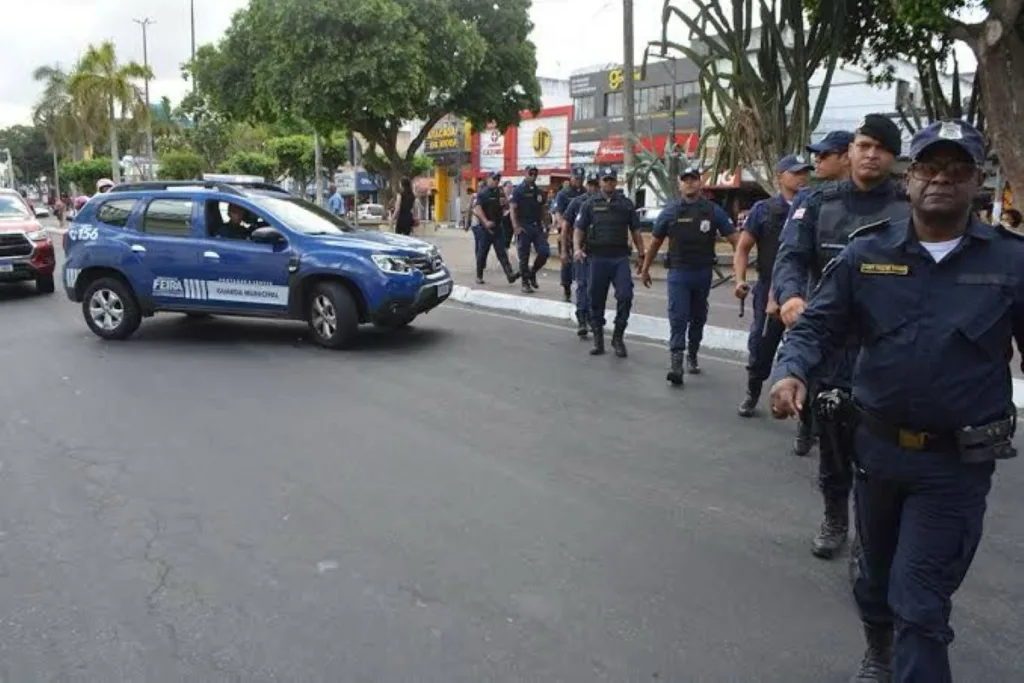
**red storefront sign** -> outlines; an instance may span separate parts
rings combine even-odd
[[[595,164],[606,164],[623,163],[625,154],[625,144],[623,136],[614,136],[601,141],[595,156]],[[666,146],[671,138],[669,134],[642,137],[635,150],[644,149],[656,153],[659,157],[664,155]],[[680,150],[689,156],[696,154],[699,146],[700,136],[695,132],[677,132],[675,137],[676,143]]]

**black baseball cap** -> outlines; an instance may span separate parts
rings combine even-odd
[[[986,141],[983,135],[975,128],[965,121],[957,120],[936,121],[914,135],[910,147],[910,158],[916,161],[928,150],[938,145],[946,144],[956,146],[966,152],[976,165],[983,166],[985,162]]]

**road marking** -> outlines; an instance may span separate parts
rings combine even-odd
[[[535,320],[528,318],[482,310],[478,308],[461,304],[456,302],[448,302],[443,308],[437,309],[443,311],[450,310],[498,318],[556,330],[563,332],[576,332],[570,327]],[[701,358],[705,358],[726,364],[742,367],[746,367],[747,363],[706,353],[701,353]],[[663,344],[633,338],[629,340],[630,344],[644,346],[664,351],[669,349]]]

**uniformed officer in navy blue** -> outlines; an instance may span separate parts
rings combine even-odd
[[[477,220],[472,226],[476,237],[476,284],[484,284],[483,275],[489,250],[493,249],[509,283],[513,283],[520,277],[520,273],[513,271],[501,234],[501,222],[504,210],[502,190],[500,186],[501,174],[496,172],[491,174],[487,183],[478,191],[473,212]]]
[[[716,243],[719,236],[726,237],[735,249],[738,239],[731,221],[722,208],[702,195],[700,170],[691,166],[680,173],[681,198],[668,204],[658,215],[653,230],[651,245],[641,267],[641,279],[646,288],[651,286],[650,268],[664,240],[669,238],[668,313],[670,325],[670,368],[666,379],[675,386],[683,386],[683,360],[685,352],[689,373],[696,374],[700,372],[697,356],[708,314],[708,305],[714,266],[717,260]]]
[[[934,122],[913,137],[907,181],[912,211],[910,219],[879,222],[863,228],[825,269],[818,290],[784,342],[771,395],[773,413],[779,418],[796,415],[807,400],[807,381],[814,369],[855,332],[863,342],[853,376],[853,410],[858,420],[855,440],[857,524],[864,555],[854,591],[869,644],[855,682],[950,683],[951,599],[965,577],[979,544],[995,460],[1014,456],[1015,412],[1009,366],[1013,341],[1024,347],[1024,238],[999,227],[984,225],[972,212],[972,200],[982,183],[986,144],[980,133],[963,121]]]
[[[771,291],[771,278],[782,230],[790,210],[790,205],[799,191],[809,183],[812,166],[802,157],[786,154],[776,165],[776,182],[780,190],[776,195],[754,204],[740,234],[734,257],[735,296],[742,300],[751,293],[751,288],[745,279],[751,250],[757,246],[757,281],[753,289],[753,316],[748,338],[748,378],[746,395],[738,410],[740,417],[753,417],[764,382],[769,378],[776,353],[784,332],[784,327],[780,319],[768,316],[769,300],[775,301]]]
[[[585,258],[581,261],[572,260],[576,299],[577,335],[584,340],[588,334],[590,322],[589,275],[589,261]],[[563,214],[563,222],[569,231],[562,234],[563,243],[573,245],[573,227],[581,209],[584,203],[596,196],[599,191],[599,179],[597,174],[590,174],[586,181],[586,192],[572,199]],[[584,253],[586,252],[585,237],[584,235]]]
[[[547,261],[550,255],[550,250],[543,224],[545,208],[543,192],[536,185],[538,170],[535,166],[527,166],[526,177],[522,183],[516,187],[510,200],[512,225],[517,242],[519,264],[522,280],[522,292],[531,293],[538,288],[537,274]],[[531,245],[537,254],[534,264],[530,266],[530,255]]]
[[[837,183],[828,183],[813,191],[802,206],[793,211],[783,231],[782,242],[773,273],[773,284],[783,321],[788,327],[793,325],[806,305],[808,286],[813,287],[824,266],[846,246],[850,235],[861,226],[884,219],[901,220],[909,215],[909,204],[904,192],[891,180],[891,171],[901,150],[902,138],[899,128],[887,116],[871,114],[857,128],[849,150],[851,179]],[[848,540],[850,494],[853,484],[850,443],[822,437],[819,441],[819,484],[824,500],[824,516],[811,544],[812,553],[823,560],[837,557]],[[835,388],[848,389],[860,342],[852,334],[847,344],[836,350],[816,372],[813,378],[816,388],[813,395]],[[810,445],[797,443],[794,449],[801,456]]]
[[[554,227],[559,231],[559,254],[561,262],[560,282],[563,288],[564,300],[570,303],[572,296],[572,291],[574,264],[573,255],[572,224],[565,221],[565,212],[572,200],[585,194],[584,184],[585,174],[583,168],[578,167],[573,170],[569,186],[561,189],[554,198],[552,214]]]
[[[604,353],[605,308],[609,286],[615,286],[616,313],[611,344],[618,358],[627,357],[624,335],[633,301],[633,284],[629,258],[629,242],[631,237],[638,256],[638,263],[643,263],[644,249],[639,230],[639,221],[633,201],[617,190],[617,174],[612,168],[601,172],[601,192],[582,205],[575,223],[574,242],[574,259],[580,263],[589,258],[589,295],[591,307],[591,326],[594,337],[594,346],[590,353],[597,356]]]

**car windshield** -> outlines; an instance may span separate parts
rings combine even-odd
[[[4,194],[6,195],[0,195],[0,218],[22,218],[31,217],[23,200],[19,197]]]
[[[251,197],[254,203],[265,209],[285,224],[291,230],[308,235],[328,235],[351,231],[352,227],[343,219],[301,198],[291,196],[262,195]]]

